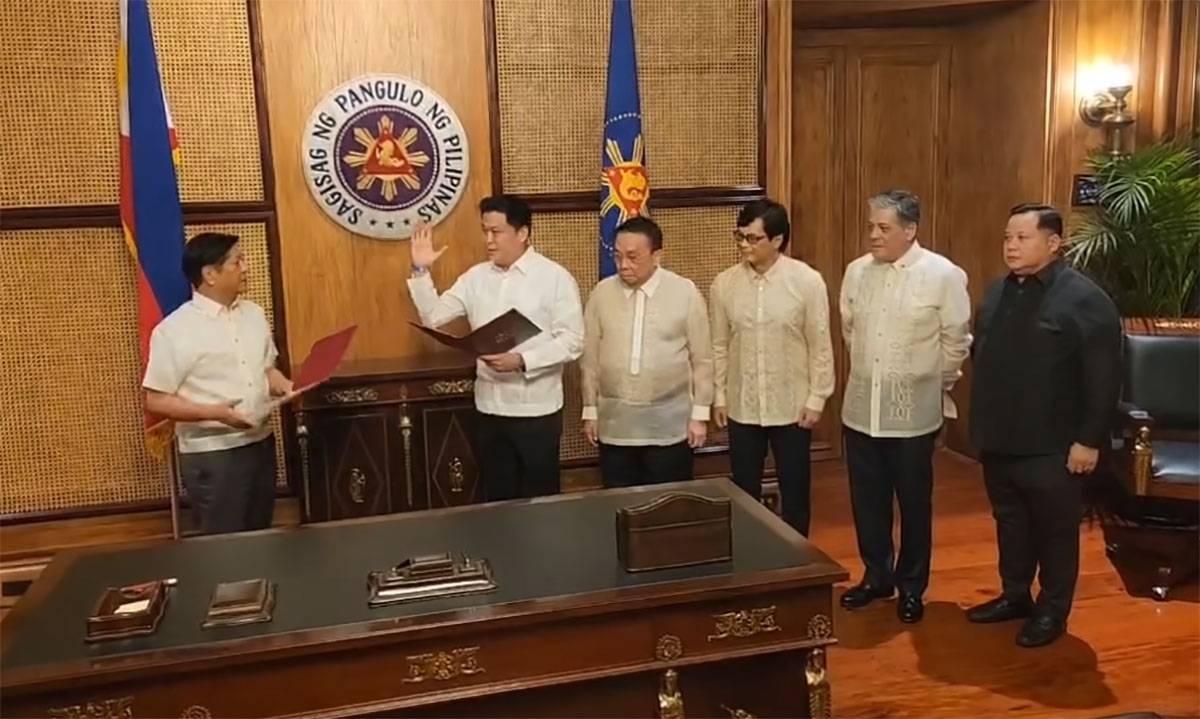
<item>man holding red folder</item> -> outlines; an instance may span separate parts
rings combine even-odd
[[[583,344],[582,306],[576,281],[567,270],[530,247],[531,211],[526,203],[512,196],[487,197],[480,203],[483,237],[489,259],[470,268],[439,296],[428,269],[446,249],[434,249],[430,228],[420,227],[411,238],[412,276],[407,285],[424,326],[434,328],[465,315],[473,331],[514,308],[543,330],[539,334],[504,353],[482,355],[478,358],[475,390],[478,460],[489,501],[554,494],[559,491],[559,451],[563,406],[562,367],[581,355]]]
[[[146,392],[146,406],[150,413],[176,421],[180,474],[203,534],[243,531],[270,527],[273,514],[276,470],[275,444],[266,421],[274,404],[293,398],[292,383],[275,366],[277,351],[264,310],[259,305],[239,297],[247,282],[246,262],[235,235],[203,232],[190,240],[184,250],[183,269],[194,289],[193,298],[170,314],[153,331],[143,387]]]

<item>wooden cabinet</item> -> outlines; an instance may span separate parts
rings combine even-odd
[[[458,357],[347,363],[338,377],[302,397],[296,413],[304,521],[316,522],[469,504],[485,500],[474,449],[474,366],[469,358]]]

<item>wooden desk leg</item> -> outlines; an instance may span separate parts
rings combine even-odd
[[[827,675],[825,649],[821,647],[810,649],[805,670],[809,702],[809,716],[813,719],[831,719],[830,686]]]

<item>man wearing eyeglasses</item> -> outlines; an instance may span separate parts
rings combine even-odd
[[[828,296],[825,283],[818,272],[805,263],[784,254],[789,244],[790,227],[785,207],[768,199],[746,205],[740,212],[733,237],[742,254],[742,261],[722,272],[713,283],[710,294],[714,365],[714,420],[718,427],[728,426],[731,468],[735,483],[756,499],[761,499],[761,482],[768,445],[773,453],[778,474],[783,518],[801,534],[808,536],[810,520],[810,452],[812,429],[820,419],[827,399],[834,391],[834,369],[830,336]]]
[[[599,281],[589,297],[584,313],[585,341],[581,363],[583,435],[598,448],[601,473],[606,488],[686,480],[693,477],[693,449],[704,444],[712,396],[711,342],[704,299],[692,281],[659,266],[663,242],[661,228],[647,217],[632,217],[616,229],[614,252],[617,274]]]

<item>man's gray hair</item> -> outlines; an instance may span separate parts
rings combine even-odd
[[[875,209],[892,209],[904,225],[920,224],[920,202],[917,196],[905,190],[887,190],[871,197],[868,201],[869,206]]]

